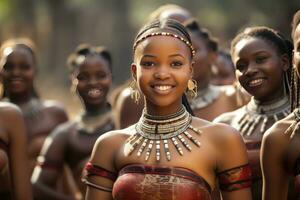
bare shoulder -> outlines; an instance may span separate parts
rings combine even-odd
[[[195,117],[193,120],[194,121],[195,121],[196,126],[206,134],[215,142],[224,144],[229,143],[232,141],[237,141],[235,140],[242,141],[242,138],[239,132],[234,128],[226,124],[222,123],[211,122],[201,119]],[[193,126],[195,126],[194,123]]]
[[[264,144],[268,144],[272,143],[272,145],[276,144],[280,144],[285,140],[289,138],[289,134],[285,134],[285,132],[292,123],[293,123],[294,119],[294,115],[291,113],[286,117],[278,121],[266,131],[263,137],[263,142]]]
[[[51,111],[60,113],[64,113],[66,112],[65,109],[64,105],[60,102],[53,100],[47,100],[43,102],[43,104],[47,110],[51,110]]]
[[[22,113],[20,109],[14,104],[7,102],[1,102],[0,105],[0,115],[3,121],[12,122],[12,123],[22,118]]]

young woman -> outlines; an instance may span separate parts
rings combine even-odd
[[[131,67],[132,75],[140,91],[144,96],[144,108],[142,116],[137,123],[125,129],[109,132],[101,136],[95,144],[90,161],[86,166],[86,175],[84,180],[87,185],[86,199],[90,200],[99,199],[105,200],[114,199],[118,200],[141,199],[156,199],[167,200],[172,199],[183,200],[202,200],[211,199],[211,190],[219,183],[222,190],[222,195],[224,200],[242,199],[246,200],[251,199],[249,179],[251,175],[249,169],[245,146],[240,135],[233,129],[227,125],[215,124],[192,116],[187,110],[188,104],[183,105],[182,97],[192,77],[193,71],[192,67],[194,52],[189,35],[181,24],[174,20],[164,20],[153,22],[145,26],[138,34],[133,45],[134,59]],[[195,89],[189,86],[189,90]]]
[[[290,66],[291,50],[282,36],[272,29],[265,27],[252,27],[246,29],[234,38],[231,49],[233,62],[236,68],[236,75],[240,84],[247,92],[253,96],[250,102],[241,108],[232,112],[226,113],[218,117],[214,122],[221,122],[229,124],[239,130],[245,142],[247,147],[250,164],[252,168],[253,176],[252,195],[254,199],[261,199],[262,185],[259,152],[262,138],[265,131],[277,121],[287,116],[290,110],[289,97],[289,80],[288,75]]]
[[[211,84],[212,78],[212,67],[215,62],[217,57],[218,45],[216,39],[212,37],[208,30],[201,28],[195,20],[191,19],[184,23],[191,37],[193,46],[194,46],[196,51],[193,77],[197,83],[198,95],[195,97],[190,99],[190,104],[192,109],[196,116],[207,120],[211,121],[221,114],[225,112],[233,111],[246,103],[247,101],[246,95],[243,95],[242,102],[239,103],[237,100],[237,93],[236,89],[232,86],[228,86],[224,87],[216,86]]]
[[[39,154],[45,138],[57,125],[66,121],[67,121],[67,116],[62,106],[52,101],[41,101],[39,98],[34,85],[34,81],[37,69],[36,65],[35,50],[33,43],[27,39],[16,39],[10,40],[4,42],[0,49],[1,55],[1,70],[4,88],[4,101],[9,101],[19,106],[22,111],[25,122],[28,141],[28,149],[30,165],[30,171],[31,173],[35,165],[36,159]]]
[[[1,102],[0,105],[0,172],[0,196],[1,200],[8,200],[12,199],[21,200],[32,200],[32,195],[30,181],[30,177],[29,173],[27,153],[27,144],[24,121],[21,112],[17,107],[12,104],[5,102]]]
[[[144,106],[143,103],[143,98],[139,98],[139,101],[135,102],[132,97],[133,97],[133,91],[135,86],[131,84],[131,85],[127,83],[127,87],[121,86],[122,90],[119,95],[115,95],[116,100],[113,100],[114,104],[113,105],[115,124],[117,129],[125,128],[132,124],[137,122],[141,115]],[[183,23],[187,20],[191,18],[192,16],[190,12],[184,8],[175,4],[167,4],[159,7],[149,15],[148,21],[150,22],[154,20],[161,19],[159,20],[168,19],[173,19]]]
[[[292,35],[294,47],[293,56],[293,67],[291,93],[291,105],[293,112],[285,118],[274,124],[266,133],[263,137],[261,154],[263,178],[263,200],[273,200],[290,199],[298,199],[300,196],[299,165],[300,149],[299,143],[300,139],[299,124],[300,119],[299,104],[300,95],[299,91],[300,85],[300,22],[300,9],[294,16],[292,26]],[[294,196],[288,197],[288,193],[292,193],[294,189],[298,196],[298,198]],[[291,184],[289,188],[289,183],[295,175],[295,184]]]
[[[81,173],[92,151],[93,146],[97,138],[105,132],[115,129],[112,121],[111,108],[107,101],[107,95],[112,83],[112,62],[110,53],[102,47],[95,47],[87,45],[80,45],[75,52],[70,55],[69,61],[72,83],[82,101],[84,108],[84,112],[80,114],[76,120],[72,122],[68,122],[59,126],[47,139],[44,145],[40,156],[38,160],[39,162],[32,177],[32,181],[34,185],[34,196],[38,199],[64,199],[69,199],[73,197],[55,192],[55,185],[62,173],[64,163],[71,169],[72,175],[76,183],[79,190],[77,197],[82,196],[85,192],[85,188],[81,181]]]

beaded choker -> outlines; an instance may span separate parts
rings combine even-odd
[[[144,108],[143,113],[140,119],[135,126],[136,133],[129,137],[126,142],[125,147],[128,150],[126,155],[130,155],[138,146],[137,155],[139,158],[145,150],[145,159],[147,162],[153,149],[155,145],[156,161],[160,161],[161,153],[161,143],[162,143],[164,150],[165,155],[167,160],[170,161],[171,159],[171,154],[169,148],[170,144],[174,145],[179,155],[183,156],[183,151],[182,146],[189,151],[193,150],[192,149],[189,143],[190,140],[193,143],[199,148],[202,144],[187,131],[189,129],[196,133],[196,134],[201,135],[201,130],[195,128],[191,125],[192,117],[186,110],[183,106],[179,111],[171,115],[165,116],[156,116],[150,115],[146,113]]]
[[[212,103],[218,98],[220,94],[220,90],[218,86],[210,85],[208,85],[208,87],[200,91],[198,91],[198,93],[197,97],[191,100],[190,103],[192,109],[200,109],[205,107]]]
[[[244,107],[245,111],[242,117],[238,120],[238,124],[237,128],[241,133],[242,135],[247,136],[251,136],[254,131],[259,124],[261,124],[260,131],[262,135],[266,130],[267,123],[273,119],[274,123],[281,119],[285,117],[289,114],[290,106],[288,96],[285,96],[285,97],[279,100],[272,104],[260,105],[258,101],[255,101],[253,97],[252,98],[250,102]]]

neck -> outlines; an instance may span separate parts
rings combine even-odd
[[[183,107],[181,99],[180,101],[173,104],[174,105],[163,106],[159,106],[151,104],[146,102],[145,111],[148,114],[156,116],[165,116],[173,114],[177,112]]]
[[[10,94],[8,97],[9,101],[17,105],[20,105],[28,103],[30,100],[34,98],[32,94],[30,93],[23,93],[21,94]]]
[[[85,105],[85,110],[83,114],[83,116],[90,117],[97,116],[107,112],[110,110],[110,107],[108,103],[106,102],[105,101],[102,105],[96,106]]]
[[[262,98],[258,99],[254,97],[254,100],[257,105],[267,105],[272,104],[280,100],[281,99],[285,98],[288,95],[285,95],[285,91],[284,93],[283,89],[280,89],[278,93],[273,95],[274,96],[269,96],[265,98]]]

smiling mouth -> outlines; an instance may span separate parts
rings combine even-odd
[[[159,93],[160,94],[165,94],[169,93],[172,89],[173,87],[170,85],[157,85],[153,86],[155,92]]]
[[[90,89],[88,92],[88,96],[93,98],[97,98],[97,97],[101,96],[102,93],[101,90],[97,89]]]
[[[248,82],[248,86],[251,87],[255,87],[259,86],[263,83],[264,79],[260,78],[259,79],[255,79]]]

